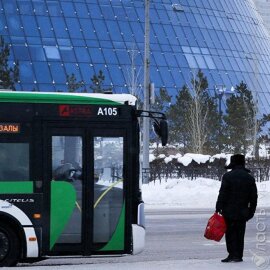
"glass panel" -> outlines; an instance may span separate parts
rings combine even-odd
[[[48,59],[60,59],[60,56],[58,48],[54,46],[44,46],[44,48],[46,55]]]
[[[4,0],[3,5],[4,9],[7,14],[11,14],[14,15],[16,12],[17,7],[16,5],[16,1],[14,0]]]
[[[61,16],[61,11],[60,4],[56,1],[47,1],[47,2],[49,13],[52,16]]]
[[[47,12],[46,5],[45,1],[33,1],[34,9],[36,15],[47,15],[46,10]]]
[[[94,243],[105,243],[110,240],[117,226],[123,205],[123,137],[94,137],[94,177],[95,181],[94,192],[94,228],[93,237]]]
[[[73,209],[66,209],[66,211],[70,210],[71,212],[70,218],[64,224],[63,229],[61,233],[58,237],[56,243],[81,243],[81,232],[82,210],[82,138],[77,136],[52,136],[52,141],[52,189],[54,184],[56,190],[57,186],[56,187],[55,183],[59,183],[59,188],[57,191],[59,197],[64,198],[68,196],[67,201],[70,200],[70,194],[76,194],[75,200],[72,205]],[[61,189],[62,186],[67,188]],[[70,193],[66,193],[67,189]],[[53,203],[51,207],[54,207]],[[69,185],[65,184],[68,183]]]
[[[51,72],[53,80],[56,83],[65,83],[66,81],[66,75],[63,67],[60,62],[52,62],[50,65]]]
[[[67,27],[65,22],[63,18],[59,17],[51,17],[52,22],[54,31],[55,31],[55,35],[59,38],[67,38],[68,36],[67,31]]]
[[[73,48],[72,47],[60,46],[59,48],[61,53],[62,59],[65,62],[74,62],[76,61]]]
[[[108,20],[113,20],[114,18],[114,16],[113,11],[111,6],[107,5],[101,5],[101,7],[100,5],[101,9],[104,19],[106,20],[110,19]]]
[[[62,3],[61,2],[63,12],[65,16],[70,17],[74,17],[76,13],[75,14],[75,10],[73,4],[74,3],[72,3],[61,1]]]
[[[38,28],[36,22],[35,18],[32,16],[22,16],[22,20],[25,33],[26,36],[39,36]]]
[[[194,55],[195,58],[198,64],[199,68],[203,68],[201,69],[207,68],[206,64],[205,63],[204,58],[200,55]]]
[[[92,23],[87,19],[80,19],[80,22],[81,28],[85,38],[87,39],[91,39],[95,40],[96,38],[96,36],[93,30],[94,30]]]
[[[100,5],[94,4],[88,4],[88,9],[90,12],[90,18],[96,18],[100,19],[102,16],[99,6]]]
[[[35,78],[33,71],[32,65],[28,62],[30,61],[20,61],[20,80],[25,83],[30,83],[34,82]],[[29,90],[32,90],[32,88],[29,88]],[[28,89],[27,86],[26,89]]]
[[[216,69],[216,67],[213,61],[213,60],[210,55],[204,55],[204,58],[207,64],[209,69]]]
[[[79,18],[88,18],[89,16],[88,10],[86,4],[80,3],[74,3],[76,8],[77,14]]]
[[[7,33],[7,28],[5,18],[2,16],[0,16],[0,34],[2,35],[6,35]]]
[[[102,20],[92,20],[93,24],[94,24],[94,28],[98,37],[99,40],[110,40],[110,39],[107,33],[108,32],[107,28],[105,24]]]
[[[30,52],[31,56],[31,59],[35,61],[35,60],[40,61],[45,61],[45,57],[44,52],[42,47],[38,45],[32,45],[30,46],[29,47]]]
[[[185,54],[186,59],[188,62],[190,68],[198,68],[198,67],[193,55],[191,54]]]
[[[9,16],[5,19],[7,19],[8,27],[10,31],[11,34],[12,32],[12,35],[17,36],[23,36],[23,34],[19,17],[16,15],[11,15],[13,16]]]
[[[118,23],[117,23],[113,21],[109,21],[111,22],[107,23],[108,31],[110,34],[112,39],[119,41],[122,41],[122,38],[121,33],[119,29]]]
[[[81,40],[82,36],[79,23],[78,19],[74,18],[68,18],[70,19],[66,20],[67,25],[71,39],[74,38],[80,38]]]
[[[13,45],[14,52],[15,58],[15,59],[20,60],[28,60],[30,59],[28,49],[25,45]]]
[[[41,35],[43,38],[48,37],[53,37],[53,31],[51,30],[52,28],[51,22],[49,18],[47,17],[37,16],[37,18],[39,29],[41,33]]]
[[[29,181],[29,144],[27,143],[0,143],[0,181]]]
[[[49,71],[48,64],[45,62],[33,62],[34,69],[38,83],[46,83],[52,81],[51,75]]]

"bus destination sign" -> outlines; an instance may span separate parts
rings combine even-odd
[[[59,105],[59,115],[62,117],[87,117],[92,116],[93,112],[92,113],[92,108],[89,106],[71,105]]]
[[[107,117],[105,116],[114,117],[118,117],[119,115],[119,108],[116,107],[106,106],[95,107],[82,105],[59,105],[58,108],[58,112],[59,116],[64,117],[100,117],[102,116]]]
[[[15,134],[20,133],[20,124],[16,123],[0,123],[0,134],[6,133],[7,135],[7,133],[11,134]]]

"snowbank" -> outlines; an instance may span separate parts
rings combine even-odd
[[[157,159],[163,159],[166,164],[170,162],[174,159],[176,159],[178,163],[180,163],[184,165],[184,166],[188,166],[192,161],[194,161],[198,164],[202,164],[207,162],[209,162],[207,161],[214,162],[215,159],[226,159],[226,163],[229,163],[231,154],[218,154],[213,156],[200,154],[188,153],[187,153],[182,156],[182,155],[178,153],[179,154],[173,155],[171,155],[167,157],[163,154],[156,156],[154,154],[150,154],[149,157],[149,161],[152,162]]]
[[[158,181],[147,184],[142,185],[142,189],[143,199],[146,205],[146,208],[168,208],[172,207],[189,208],[209,208],[215,209],[215,206],[221,182],[216,180],[209,179],[203,178],[197,178],[196,180],[180,179],[168,179],[167,182],[163,181],[161,183]],[[257,183],[258,193],[258,207],[269,207],[270,203],[270,181],[266,181],[268,182]]]

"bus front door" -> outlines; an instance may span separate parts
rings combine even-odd
[[[87,255],[103,253],[123,253],[125,248],[125,211],[124,188],[124,139],[123,132],[108,130],[108,131],[85,128],[72,129],[66,128],[47,128],[48,135],[46,155],[48,162],[49,179],[50,185],[47,185],[49,197],[48,196],[49,212],[49,241],[48,246],[51,254],[80,254]]]

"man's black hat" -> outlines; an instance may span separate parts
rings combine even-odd
[[[230,164],[227,166],[225,166],[225,169],[232,169],[236,166],[241,166],[245,167],[245,156],[241,154],[234,154],[236,155],[232,155],[230,159]]]

